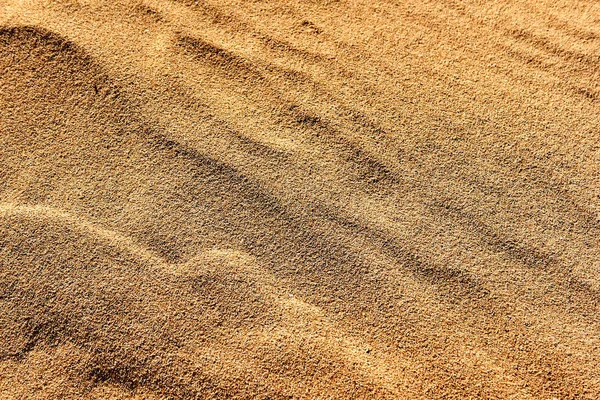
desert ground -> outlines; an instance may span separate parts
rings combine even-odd
[[[0,399],[600,399],[600,3],[595,0],[252,0],[0,0]]]

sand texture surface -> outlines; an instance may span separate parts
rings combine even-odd
[[[432,0],[424,1],[372,0],[0,0],[0,399],[600,399],[600,4],[595,0]]]

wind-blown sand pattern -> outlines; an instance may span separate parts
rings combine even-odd
[[[599,399],[600,389],[600,3],[586,0],[408,1],[334,0],[207,1],[163,0],[0,0],[0,399],[214,399],[218,398],[391,399]]]

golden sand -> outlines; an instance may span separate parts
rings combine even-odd
[[[120,0],[0,0],[0,399],[211,399],[224,398],[385,399],[600,399],[600,5],[596,0],[398,1],[346,0]]]

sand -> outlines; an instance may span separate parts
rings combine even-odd
[[[600,393],[600,3],[586,0],[408,1],[334,0],[120,0],[0,0],[0,399],[284,399],[599,399]]]

